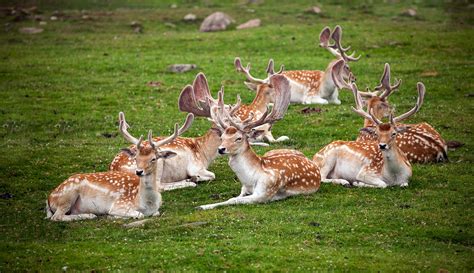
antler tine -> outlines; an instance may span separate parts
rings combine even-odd
[[[153,149],[155,149],[155,145],[153,140],[152,137],[152,130],[150,129],[148,133],[148,141]]]
[[[331,76],[332,78],[334,83],[338,89],[347,88],[347,89],[351,89],[350,85],[347,82],[346,83],[342,77],[340,71],[341,73],[342,68],[345,64],[345,60],[341,59],[334,64],[331,69]]]
[[[272,75],[275,74],[274,67],[274,63],[273,59],[270,59],[268,64],[267,67],[266,71],[268,75]]]
[[[236,57],[234,61],[234,64],[237,71],[245,74],[248,81],[249,80],[250,82],[259,83],[264,83],[264,80],[258,79],[250,75],[250,62],[245,69],[243,66],[239,57]]]
[[[188,113],[188,115],[186,117],[185,123],[183,125],[178,131],[178,135],[181,135],[189,129],[192,124],[194,120],[194,115],[192,113]]]
[[[136,145],[138,142],[140,140],[134,137],[129,133],[127,129],[130,127],[127,122],[126,122],[124,113],[120,111],[119,116],[119,130],[122,134],[125,139],[131,143]]]
[[[416,104],[411,110],[397,117],[393,118],[394,123],[395,122],[399,122],[411,116],[417,112],[418,112],[422,105],[424,100],[425,92],[426,91],[425,88],[424,84],[420,82],[418,82],[417,85],[418,92],[418,96]]]
[[[180,135],[186,131],[191,125],[194,119],[194,115],[190,113],[190,114],[187,115],[185,122],[181,128],[179,128],[179,124],[175,122],[174,130],[173,134],[170,136],[157,142],[153,142],[154,146],[158,148],[169,143],[173,141]]]
[[[379,92],[380,91],[370,91],[370,90],[367,86],[366,91],[362,91],[358,90],[359,95],[362,97],[368,98],[372,98],[378,96]]]
[[[230,108],[229,113],[232,117],[234,115],[236,111],[240,108],[241,104],[241,99],[240,95],[237,95],[237,97],[236,104],[235,104]]]
[[[352,111],[366,119],[372,120],[375,124],[379,124],[382,122],[376,118],[372,113],[368,113],[363,110],[363,108],[362,99],[360,95],[356,84],[352,83],[350,86],[354,96],[355,102],[356,107],[351,106]]]
[[[331,36],[332,39],[334,40],[335,44],[333,47],[332,45],[333,49],[335,45],[341,58],[343,58],[346,62],[353,61],[357,61],[360,59],[361,55],[358,56],[360,57],[354,57],[355,53],[354,51],[351,55],[347,55],[346,52],[352,47],[348,46],[347,48],[343,48],[341,44],[342,30],[342,28],[338,25],[337,25],[334,30]]]
[[[376,86],[375,89],[379,91],[383,89],[385,91],[381,94],[380,98],[385,98],[389,96],[395,91],[398,89],[401,83],[401,80],[395,80],[395,83],[392,87],[390,83],[391,74],[390,70],[390,66],[387,62],[384,67],[384,71],[381,78],[380,83],[380,85]]]
[[[136,146],[139,151],[142,147],[143,135],[141,135],[137,141]]]

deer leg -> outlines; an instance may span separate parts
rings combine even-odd
[[[357,183],[353,183],[354,186],[359,186],[359,187],[364,186],[359,184],[368,184],[375,187],[380,188],[386,188],[387,186],[386,182],[385,182],[375,175],[368,173],[363,169],[359,173],[356,178],[357,179]]]
[[[135,218],[137,219],[144,218],[144,214],[130,207],[117,207],[113,206],[109,211],[109,213],[108,214],[114,218]]]
[[[328,183],[339,184],[344,186],[346,185],[350,185],[350,182],[344,179],[323,179],[320,181],[324,183]]]
[[[197,207],[198,209],[205,210],[213,209],[220,206],[234,205],[241,204],[249,204],[262,203],[270,200],[268,198],[264,196],[258,196],[254,194],[251,195],[240,197],[235,197],[223,202],[205,205],[204,205]]]
[[[306,98],[303,104],[327,104],[329,103],[328,100],[322,98],[318,96],[312,96],[314,97],[310,97]]]
[[[267,131],[264,136],[264,139],[271,143],[281,142],[289,140],[289,137],[287,136],[281,136],[277,139],[274,138],[271,131]]]
[[[169,191],[173,190],[178,189],[189,187],[196,187],[197,185],[196,183],[185,180],[182,181],[165,183],[162,183],[160,186],[163,191]]]
[[[82,214],[66,215],[64,210],[58,209],[56,211],[51,218],[52,221],[73,221],[80,220],[93,219],[97,217],[95,214]]]
[[[197,172],[197,174],[191,176],[196,176],[197,179],[196,182],[205,181],[213,180],[215,179],[215,175],[214,173],[209,171],[204,168]]]

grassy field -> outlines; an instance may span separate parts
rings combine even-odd
[[[354,1],[349,4],[321,2],[322,15],[305,13],[312,1],[259,1],[251,5],[243,1],[72,1],[19,1],[26,7],[36,4],[48,23],[42,26],[32,19],[13,21],[13,16],[1,16],[0,43],[0,148],[0,200],[1,218],[0,271],[58,271],[62,269],[85,271],[126,270],[211,271],[411,271],[436,272],[442,268],[456,273],[474,271],[473,187],[474,73],[473,7],[464,2],[455,3],[412,1],[392,1],[388,4],[370,4]],[[262,205],[225,207],[209,211],[196,211],[196,206],[228,199],[240,193],[240,184],[224,158],[218,158],[211,167],[217,179],[194,188],[164,193],[163,215],[149,222],[142,228],[126,229],[122,225],[134,220],[112,220],[104,218],[74,223],[57,223],[44,220],[44,202],[50,191],[73,173],[104,171],[120,148],[129,144],[117,134],[117,113],[124,110],[135,134],[144,134],[150,127],[157,134],[169,134],[173,123],[184,119],[185,114],[177,111],[177,99],[182,87],[191,82],[199,70],[206,74],[214,94],[224,84],[228,101],[240,93],[246,103],[254,97],[243,84],[244,77],[233,69],[233,57],[240,56],[244,63],[251,62],[253,74],[261,76],[269,58],[289,69],[324,69],[333,56],[316,46],[317,36],[324,26],[340,24],[344,31],[343,44],[351,46],[363,55],[352,67],[360,88],[377,85],[385,62],[391,63],[393,77],[404,79],[400,92],[390,98],[400,112],[408,110],[415,102],[417,81],[425,82],[427,93],[422,109],[410,122],[428,121],[448,140],[458,140],[465,145],[449,153],[450,163],[414,166],[409,188],[367,189],[349,189],[326,184],[315,194]],[[342,105],[319,106],[323,112],[303,115],[303,105],[291,105],[286,118],[274,126],[274,136],[289,135],[291,141],[270,148],[290,147],[303,151],[309,158],[331,140],[354,140],[363,121],[349,110],[354,98],[344,90],[341,95]],[[239,24],[253,18],[262,18],[262,28],[237,31],[234,24],[227,32],[200,33],[196,30],[205,16],[216,10],[228,12]],[[196,63],[199,69],[183,74],[167,73],[167,66],[174,63]],[[197,120],[185,136],[201,136],[209,127],[209,121]],[[33,35],[19,33],[20,27],[44,27],[44,32]],[[143,34],[134,33],[129,25],[132,20],[142,22]],[[181,20],[190,11],[198,16],[198,22],[188,23]],[[417,8],[417,17],[399,16],[406,8]],[[148,87],[149,80],[162,82],[160,87]],[[59,11],[58,20],[50,21],[54,11]],[[256,148],[257,153],[262,154],[269,148]],[[4,7],[12,4],[2,1]]]

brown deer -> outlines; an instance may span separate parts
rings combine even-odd
[[[189,138],[179,137],[165,146],[165,148],[178,154],[173,158],[165,161],[161,181],[161,185],[165,191],[188,187],[196,187],[196,182],[214,180],[215,174],[207,170],[209,166],[217,156],[217,148],[221,142],[220,138],[221,132],[218,127],[212,126],[202,137]],[[210,105],[205,105],[211,97],[209,92],[206,77],[201,73],[196,76],[192,86],[188,85],[182,91],[179,100],[179,107],[181,111],[192,113],[196,116],[207,117],[211,118],[209,113]],[[126,153],[121,152],[117,155],[112,162],[109,168],[111,170],[133,172],[135,166],[133,158]],[[136,147],[132,145],[129,150],[135,151]],[[154,140],[159,141],[161,137],[155,137]],[[187,105],[183,104],[183,101],[189,101]],[[197,104],[203,100],[204,104]],[[200,106],[205,106],[203,110]]]
[[[282,118],[288,108],[290,97],[288,80],[284,76],[275,75],[269,79],[276,93],[274,106],[270,114],[268,109],[258,120],[248,119],[244,120],[231,116],[229,109],[224,105],[223,93],[219,92],[218,106],[214,106],[211,110],[212,120],[224,130],[222,137],[222,143],[218,150],[220,154],[229,154],[229,165],[236,174],[242,185],[241,192],[239,196],[223,202],[199,206],[198,208],[205,210],[227,205],[260,203],[278,200],[294,195],[303,194],[308,194],[318,191],[320,184],[320,176],[319,169],[316,164],[308,159],[300,152],[286,149],[270,151],[263,156],[258,156],[250,147],[248,139],[252,129],[266,123],[272,123]]]
[[[445,141],[437,131],[432,126],[425,122],[414,124],[404,124],[407,130],[397,135],[397,145],[405,154],[411,163],[422,163],[439,162],[448,160],[447,153],[447,146]],[[361,92],[366,99],[367,111],[372,113],[379,119],[386,117],[393,111],[393,107],[388,103],[388,97],[393,93],[397,91],[401,83],[401,80],[396,81],[392,86],[390,82],[390,65],[385,63],[384,71],[380,81],[380,85],[376,87],[374,92]],[[365,119],[364,126],[360,131],[357,141],[366,141],[370,140],[374,141],[378,138],[374,133],[374,123],[369,119]],[[336,74],[335,82],[342,87],[347,87]]]
[[[47,217],[54,221],[69,221],[95,218],[99,215],[108,215],[127,218],[142,218],[146,216],[157,216],[162,202],[159,186],[159,178],[162,173],[164,160],[177,155],[172,151],[162,149],[165,145],[171,142],[188,128],[192,122],[193,117],[190,113],[185,124],[180,130],[175,124],[174,134],[155,143],[150,129],[148,136],[148,142],[143,142],[143,135],[138,139],[127,133],[124,137],[136,146],[135,151],[125,149],[126,153],[133,157],[135,162],[135,174],[119,171],[115,171],[96,173],[77,174],[70,177],[53,190],[47,200],[46,205]],[[119,127],[123,128],[127,126],[122,112]]]
[[[335,141],[326,146],[313,156],[313,160],[317,163],[321,170],[321,177],[323,182],[362,187],[375,187],[384,188],[388,186],[408,186],[408,181],[412,174],[411,166],[407,158],[401,149],[397,146],[397,135],[407,129],[406,127],[397,123],[409,117],[417,112],[422,105],[425,93],[425,86],[421,83],[417,83],[418,93],[418,99],[414,108],[407,112],[395,118],[390,114],[389,119],[390,123],[383,123],[371,112],[367,113],[362,108],[362,99],[356,85],[351,82],[350,86],[355,98],[356,108],[352,107],[353,111],[363,117],[372,121],[376,125],[373,129],[378,141]]]
[[[332,34],[329,27],[325,27],[320,34],[320,46],[327,49],[337,58],[329,63],[325,71],[315,70],[305,70],[283,71],[283,65],[281,70],[275,73],[273,69],[273,60],[270,60],[267,70],[268,77],[264,79],[260,79],[253,77],[250,73],[250,65],[244,68],[239,58],[235,58],[235,66],[238,71],[245,74],[247,80],[246,84],[251,90],[259,91],[260,87],[267,85],[270,77],[275,74],[279,74],[283,75],[289,80],[291,92],[290,103],[313,104],[327,104],[329,103],[340,104],[341,102],[338,98],[339,91],[333,80],[331,73],[333,67],[338,60],[345,60],[344,66],[336,72],[342,77],[349,80],[349,76],[351,71],[348,63],[359,60],[360,56],[355,59],[354,54],[350,55],[345,54],[351,47],[343,48],[341,44],[342,30],[341,26],[336,26]],[[334,44],[330,44],[330,39],[334,40]]]

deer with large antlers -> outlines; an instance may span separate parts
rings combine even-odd
[[[250,63],[245,69],[242,64],[240,58],[236,58],[234,63],[237,71],[244,73],[246,76],[246,80],[245,84],[252,90],[258,91],[262,88],[267,88],[270,77],[276,74],[280,74],[286,77],[289,81],[291,92],[291,96],[290,103],[314,104],[326,104],[330,103],[339,104],[342,102],[338,99],[339,89],[335,84],[331,75],[331,71],[338,60],[345,60],[344,66],[340,68],[337,72],[342,77],[349,80],[355,80],[355,78],[348,79],[351,71],[348,63],[359,60],[360,56],[356,58],[354,54],[348,55],[347,52],[351,47],[344,48],[341,44],[342,28],[337,25],[332,33],[328,26],[322,30],[320,34],[320,47],[326,48],[329,52],[336,56],[336,60],[330,62],[325,71],[315,70],[304,70],[284,71],[283,65],[278,73],[274,71],[274,65],[271,59],[267,67],[267,78],[263,79],[259,79],[250,75]],[[331,39],[335,42],[333,44],[329,43]]]
[[[320,168],[323,182],[364,187],[375,187],[384,188],[388,186],[408,186],[408,181],[412,174],[411,166],[403,151],[397,146],[397,135],[408,129],[398,123],[416,113],[422,105],[425,93],[425,86],[421,83],[417,83],[418,93],[418,97],[416,105],[409,111],[395,118],[390,114],[389,119],[390,123],[383,123],[374,115],[372,111],[368,113],[363,110],[362,99],[356,85],[351,82],[350,87],[354,95],[355,99],[356,108],[352,107],[352,110],[359,115],[372,121],[375,125],[374,132],[377,136],[377,141],[335,141],[326,146],[317,153],[313,158]]]
[[[448,160],[446,143],[439,133],[430,125],[425,122],[414,124],[403,124],[408,129],[397,135],[397,145],[405,154],[411,163],[420,163],[439,162]],[[401,84],[401,80],[398,80],[391,86],[390,73],[390,64],[385,64],[384,70],[379,85],[375,87],[373,92],[360,92],[362,96],[366,98],[367,111],[372,113],[376,118],[381,119],[388,116],[393,111],[393,107],[389,104],[388,99],[390,95],[397,91]],[[365,119],[364,126],[360,131],[357,141],[374,141],[378,138],[374,133],[374,125],[371,119]],[[335,83],[342,87],[348,88],[347,84],[335,75]]]
[[[135,162],[135,174],[119,171],[114,171],[97,173],[77,174],[70,177],[51,192],[46,203],[47,217],[54,221],[68,221],[88,219],[92,219],[100,215],[107,215],[126,218],[142,218],[146,216],[157,216],[162,202],[159,185],[159,178],[162,174],[164,161],[176,155],[173,151],[161,150],[165,145],[171,142],[187,129],[192,122],[193,117],[190,113],[185,124],[180,130],[176,123],[173,135],[156,142],[152,137],[151,129],[148,134],[148,142],[143,141],[143,135],[138,139],[128,134],[124,137],[136,146],[135,152],[125,148],[126,153],[133,157]],[[127,127],[123,113],[121,111],[120,128]]]
[[[215,174],[207,170],[209,166],[217,156],[217,149],[221,142],[220,137],[221,133],[220,128],[213,126],[202,137],[189,138],[179,137],[165,146],[165,148],[178,154],[173,158],[166,161],[165,162],[161,179],[161,185],[165,191],[188,187],[196,187],[196,182],[207,181],[215,179]],[[178,102],[180,110],[186,112],[202,117],[211,117],[209,111],[211,105],[207,105],[210,97],[205,76],[200,73],[196,77],[192,85],[186,86],[182,91]],[[132,157],[127,154],[122,152],[115,157],[108,169],[115,170],[133,172],[135,165]],[[125,128],[121,128],[122,134],[128,134]],[[129,149],[133,151],[137,149],[133,144]],[[161,137],[155,137],[154,140],[159,141]]]
[[[203,73],[199,73],[196,77],[195,84],[191,90],[191,86],[184,88],[180,96],[179,103],[179,107],[181,111],[193,113],[197,116],[201,116],[210,118],[210,109],[212,105],[217,105],[217,101],[211,95],[207,80]],[[266,110],[268,105],[273,102],[273,89],[268,87],[266,88],[261,88],[252,103],[247,105],[243,103],[238,95],[236,104],[225,106],[230,109],[229,111],[230,115],[240,119],[241,120],[251,119],[255,120],[261,117]],[[252,145],[268,146],[269,145],[260,141],[266,140],[271,143],[284,141],[290,139],[286,136],[282,136],[277,139],[274,138],[271,131],[272,126],[269,124],[264,124],[256,128],[253,128],[249,140]],[[224,92],[223,87],[220,92]]]
[[[229,165],[236,174],[242,185],[240,196],[219,203],[204,205],[197,208],[205,210],[227,205],[260,203],[278,200],[294,195],[303,194],[308,194],[318,191],[320,184],[320,174],[318,166],[313,162],[307,159],[301,152],[286,149],[269,151],[263,156],[258,156],[250,147],[248,139],[252,129],[266,123],[272,123],[282,118],[288,108],[290,97],[288,80],[284,76],[275,75],[269,79],[276,93],[274,105],[270,114],[268,109],[258,120],[248,119],[243,121],[230,115],[229,110],[224,104],[223,93],[219,92],[218,106],[211,107],[212,120],[225,131],[222,136],[222,143],[218,150],[220,154],[229,155]]]

